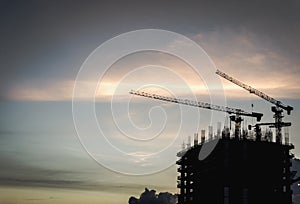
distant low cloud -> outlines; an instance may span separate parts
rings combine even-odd
[[[140,196],[140,198],[130,197],[128,203],[131,204],[176,204],[177,202],[177,195],[166,192],[161,192],[158,194],[157,195],[155,190],[150,190],[147,188],[145,188],[145,190]]]

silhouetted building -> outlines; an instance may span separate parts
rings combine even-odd
[[[292,191],[290,186],[292,181],[290,168],[292,164],[290,160],[293,156],[289,151],[295,147],[290,144],[280,144],[268,141],[256,141],[253,139],[236,139],[228,137],[221,137],[218,141],[216,146],[210,154],[203,160],[199,160],[199,154],[204,145],[209,145],[205,143],[196,144],[190,148],[183,150],[176,155],[181,158],[176,162],[179,166],[178,187],[180,190],[180,194],[178,198],[178,204],[184,204],[250,204],[269,203],[276,203],[285,204],[292,203]],[[217,142],[214,140],[207,143]]]

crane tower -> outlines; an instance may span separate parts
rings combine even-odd
[[[233,83],[243,88],[251,93],[256,95],[269,102],[275,105],[271,109],[274,114],[275,123],[273,124],[276,129],[276,142],[278,143],[282,143],[282,135],[281,131],[282,127],[286,126],[290,126],[290,123],[286,123],[282,122],[283,116],[284,118],[283,111],[284,110],[286,111],[288,115],[290,115],[292,110],[293,110],[293,107],[284,104],[280,101],[277,100],[258,90],[250,86],[245,84],[234,78],[219,70],[218,71],[217,69],[216,74]]]

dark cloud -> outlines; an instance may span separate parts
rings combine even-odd
[[[43,154],[41,158],[31,155],[27,161],[26,157],[28,157],[27,152],[18,152],[18,157],[14,151],[5,151],[1,150],[0,161],[1,165],[0,172],[0,187],[24,187],[30,189],[42,188],[63,189],[83,190],[99,192],[118,193],[126,194],[127,195],[137,191],[145,186],[141,180],[137,177],[122,177],[98,166],[88,158],[79,158],[74,155],[70,155],[62,154],[53,161],[49,156]],[[48,160],[45,165],[40,164],[37,160]],[[177,171],[174,167],[171,171]],[[153,185],[151,186],[155,187],[157,186]]]
[[[101,43],[121,33],[144,28],[157,28],[169,30],[181,33],[191,37],[200,33],[222,32],[222,30],[231,29],[235,34],[243,31],[256,34],[258,42],[266,43],[273,49],[280,50],[280,54],[289,59],[297,60],[300,53],[300,42],[299,38],[300,32],[300,4],[298,0],[291,0],[283,2],[278,0],[272,1],[240,1],[234,0],[226,1],[138,1],[134,0],[128,1],[87,1],[79,0],[71,1],[67,0],[61,1],[40,1],[30,0],[28,1],[2,1],[0,7],[0,24],[1,28],[0,37],[0,67],[1,71],[0,82],[0,97],[5,97],[10,88],[17,85],[40,84],[45,81],[52,82],[59,79],[74,79],[78,70],[86,57]]]
[[[67,189],[108,192],[113,193],[117,192],[129,194],[143,187],[143,184],[124,183],[120,182],[118,183],[112,182],[106,181],[108,182],[95,181],[100,175],[95,174],[95,171],[89,179],[88,176],[88,172],[83,172],[73,171],[71,170],[67,171],[51,169],[43,169],[38,167],[34,167],[15,166],[10,165],[10,166],[0,170],[0,186],[11,187],[44,188]],[[10,169],[10,173],[6,172]],[[6,162],[1,164],[6,165]]]
[[[145,188],[145,191],[141,194],[139,198],[131,197],[129,199],[128,203],[131,204],[176,204],[177,202],[177,195],[175,194],[170,193],[166,192],[161,192],[158,194],[157,195],[155,190],[150,190],[147,188]]]

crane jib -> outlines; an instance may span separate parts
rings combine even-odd
[[[190,99],[181,99],[164,96],[155,94],[145,93],[147,92],[137,91],[131,90],[129,93],[133,95],[136,95],[150,98],[164,101],[176,103],[185,105],[197,107],[207,109],[218,111],[226,112],[230,114],[235,114],[241,116],[245,116],[254,117],[258,120],[256,121],[260,121],[263,115],[262,113],[258,113],[254,112],[250,113],[243,110],[239,109],[232,108],[218,105],[215,105],[203,102],[188,100]]]
[[[286,105],[285,106],[282,102],[275,99],[254,88],[239,81],[240,80],[234,79],[234,78],[219,70],[217,70],[216,73],[217,74],[227,80],[247,90],[251,93],[256,95],[277,106],[287,111],[288,115],[290,115],[290,114],[293,109],[293,107]]]

